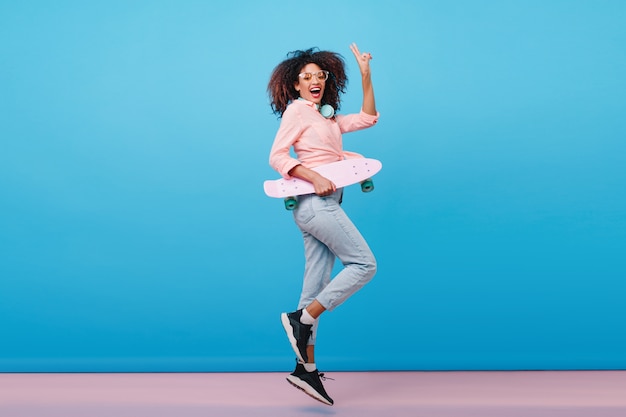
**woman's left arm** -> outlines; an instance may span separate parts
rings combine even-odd
[[[367,52],[361,53],[354,42],[350,47],[358,63],[362,78],[363,96],[363,103],[362,108],[363,112],[372,115],[377,115],[373,87],[371,79],[370,62],[372,58],[371,53]]]

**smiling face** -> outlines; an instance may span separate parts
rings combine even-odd
[[[320,104],[324,93],[326,79],[321,80],[317,76],[313,75],[310,79],[306,80],[307,77],[298,76],[298,80],[294,85],[295,89],[299,92],[301,98],[308,100],[317,104]],[[317,64],[309,63],[301,69],[300,73],[318,74],[322,69]]]

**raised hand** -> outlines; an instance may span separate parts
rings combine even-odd
[[[363,94],[363,98],[362,111],[371,115],[377,115],[377,112],[375,102],[370,70],[370,61],[372,57],[371,53],[367,52],[361,53],[355,43],[351,43],[350,47],[358,63],[362,78]]]
[[[357,61],[362,76],[370,75],[370,67],[369,62],[372,58],[371,53],[367,52],[361,53],[355,43],[351,43],[350,47]]]

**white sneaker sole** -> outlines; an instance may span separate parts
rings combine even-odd
[[[300,362],[306,362],[302,356],[297,346],[297,342],[293,334],[293,329],[288,318],[287,313],[281,313],[281,321],[290,343],[297,357]]]
[[[309,385],[300,379],[290,374],[286,379],[292,385],[297,388],[301,390],[311,397],[327,405],[333,405],[314,389]]]

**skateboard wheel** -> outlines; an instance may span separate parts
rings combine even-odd
[[[295,198],[293,197],[288,197],[284,199],[285,209],[288,210],[294,210],[297,206],[297,202]]]
[[[374,187],[374,185],[372,179],[366,179],[360,183],[362,192],[369,192],[373,191]]]

